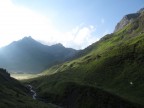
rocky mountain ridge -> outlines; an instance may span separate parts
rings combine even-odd
[[[144,12],[144,8],[141,9],[135,13],[132,13],[124,16],[120,22],[116,25],[114,32],[116,32],[122,29],[127,25],[132,22],[142,14],[140,13],[143,13]]]

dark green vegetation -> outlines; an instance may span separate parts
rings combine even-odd
[[[143,68],[144,62],[144,12],[142,11],[139,16],[134,19],[122,29],[115,33],[106,35],[99,41],[93,44],[84,50],[77,54],[74,60],[56,66],[49,69],[41,74],[45,75],[38,78],[31,79],[25,82],[28,82],[35,86],[37,90],[40,97],[45,99],[50,102],[60,105],[67,108],[143,108],[144,106],[144,66]]]
[[[37,73],[48,68],[49,67],[55,64],[61,63],[65,61],[66,61],[67,58],[74,55],[77,51],[73,49],[69,48],[66,48],[60,44],[58,44],[50,46],[44,45],[36,41],[30,37],[26,37],[18,41],[14,42],[7,46],[2,48],[0,48],[0,66],[7,69],[10,72],[14,72],[23,73],[27,72],[28,73]]]
[[[0,108],[57,108],[55,107],[54,106],[50,104],[46,104],[42,102],[35,100],[33,100],[31,95],[29,94],[29,90],[18,81],[10,77],[10,75],[5,69],[1,69],[0,67]]]

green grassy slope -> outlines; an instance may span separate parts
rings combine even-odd
[[[56,66],[44,72],[44,76],[37,78],[29,80],[29,83],[33,84],[37,89],[39,93],[39,96],[44,98],[54,103],[71,108],[94,108],[92,107],[100,108],[104,107],[105,108],[121,108],[119,107],[128,108],[132,108],[132,106],[139,108],[141,107],[136,105],[141,104],[144,108],[144,82],[143,84],[144,78],[144,67],[143,69],[144,59],[144,13],[141,13],[141,15],[131,23],[126,26],[121,30],[115,33],[107,35],[100,40],[100,41],[95,43],[84,50],[84,54],[80,54],[79,58],[69,62],[67,62],[61,65]],[[137,104],[132,104],[127,101],[130,101]],[[51,75],[51,73],[55,73]]]
[[[16,80],[12,78],[11,78],[9,73],[7,73],[7,71],[3,69],[0,69],[0,108],[57,108],[52,105],[48,104],[46,104],[42,102],[35,100],[32,99],[32,96],[29,95],[29,90],[25,87],[19,82]]]

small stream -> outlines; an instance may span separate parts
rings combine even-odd
[[[27,85],[27,86],[29,89],[32,95],[32,97],[35,101],[37,95],[36,91],[34,91],[33,87],[31,85]]]
[[[63,108],[61,107],[56,105],[48,102],[44,99],[37,98],[36,99],[37,95],[37,94],[35,90],[34,90],[32,85],[29,84],[25,86],[30,90],[31,95],[32,93],[32,97],[34,100],[39,99],[37,100],[41,101],[45,103],[48,103],[55,107],[56,108]]]

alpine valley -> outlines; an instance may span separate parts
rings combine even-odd
[[[26,37],[19,41],[13,43],[5,47],[1,48],[0,53],[0,66],[10,71],[35,73],[42,72],[34,75],[38,77],[25,80],[18,81],[10,77],[9,73],[4,69],[0,69],[0,105],[4,108],[9,108],[10,106],[17,107],[32,108],[58,108],[56,107],[65,108],[144,108],[144,52],[144,8],[139,11],[135,13],[129,14],[123,17],[121,21],[117,24],[115,29],[113,33],[108,34],[103,37],[98,41],[89,46],[83,50],[77,51],[76,50],[63,47],[60,43],[52,46],[43,45],[30,37]],[[33,86],[33,87],[37,93],[36,100],[33,100],[29,89],[25,86],[29,84]]]

